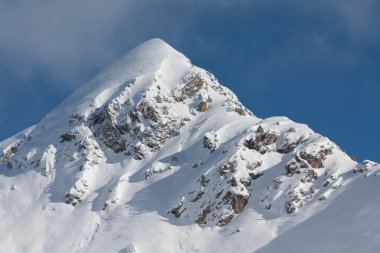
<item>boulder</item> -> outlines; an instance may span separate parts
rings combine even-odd
[[[201,112],[205,112],[208,108],[208,103],[203,101],[198,105],[197,111]]]

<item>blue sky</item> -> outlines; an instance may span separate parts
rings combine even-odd
[[[278,0],[211,0],[207,1],[185,0],[126,1],[118,0],[48,1],[0,0],[0,139],[4,139],[34,124],[72,92],[87,81],[100,70],[138,44],[150,38],[160,37],[190,58],[194,64],[211,71],[221,83],[235,92],[241,101],[259,117],[285,115],[295,121],[308,124],[311,128],[333,140],[344,150],[360,159],[380,160],[379,144],[380,140],[380,50],[380,2],[375,0],[317,0],[313,1],[297,0],[282,1]]]

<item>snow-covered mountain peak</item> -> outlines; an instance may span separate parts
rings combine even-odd
[[[166,58],[173,57],[183,58],[188,59],[184,55],[176,50],[171,46],[161,39],[155,38],[150,40],[146,41],[130,51],[122,58],[125,59],[130,58],[140,60],[145,58],[150,62],[160,62]]]
[[[102,252],[110,247],[116,252],[189,252],[232,251],[251,252],[329,206],[335,198],[366,178],[380,175],[380,165],[367,160],[358,164],[329,139],[314,132],[306,125],[296,123],[285,117],[258,118],[240,103],[237,97],[227,88],[221,85],[211,73],[191,64],[190,60],[160,39],[152,39],[135,48],[91,80],[52,111],[37,125],[0,143],[0,215],[7,215],[3,230],[11,234],[10,242],[20,251],[38,252],[55,250],[59,252],[76,251]],[[34,231],[35,224],[24,225],[20,220],[27,220],[24,216],[38,217],[38,224],[45,230],[27,234],[31,241],[22,241],[16,235],[21,231]],[[239,232],[243,239],[236,243],[224,239]],[[159,243],[161,233],[174,242],[166,244]],[[0,249],[9,250],[1,245],[10,245],[0,241]],[[217,242],[212,243],[204,238],[211,238]]]
[[[164,76],[168,78],[167,83],[176,83],[176,79],[182,78],[185,73],[191,72],[193,67],[191,63],[185,56],[174,49],[169,45],[160,39],[153,39],[143,43],[132,50],[97,75],[91,80],[65,100],[52,114],[59,114],[62,110],[71,112],[74,108],[78,113],[87,114],[93,110],[90,108],[97,108],[103,105],[117,93],[122,91],[129,83],[137,81],[139,86],[146,86],[153,82],[154,79]],[[176,66],[176,71],[171,73],[171,65]],[[144,87],[140,87],[142,90]]]

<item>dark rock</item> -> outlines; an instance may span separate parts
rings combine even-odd
[[[203,141],[203,147],[208,149],[211,151],[209,152],[214,152],[217,146],[215,142],[215,140],[213,140],[206,136],[204,136]]]
[[[132,130],[132,126],[131,122],[126,122],[126,123],[121,125],[119,128],[122,133],[128,133]]]
[[[230,222],[234,216],[234,214],[232,213],[224,217],[218,221],[218,226],[222,227],[223,226],[224,226]]]
[[[238,183],[235,177],[232,177],[230,180],[230,184],[232,187],[236,187],[238,184]]]
[[[201,90],[203,87],[204,86],[202,78],[198,75],[195,75],[195,76],[188,80],[185,85],[179,92],[177,96],[175,97],[176,101],[180,102],[187,98],[185,97],[190,97],[194,96],[197,92]]]
[[[278,137],[279,136],[275,133],[269,133],[265,135],[264,145],[270,145],[276,142]]]
[[[234,110],[236,113],[242,116],[245,116],[246,114],[246,112],[244,108],[242,107],[235,107]]]
[[[204,193],[205,192],[199,192],[193,200],[191,200],[191,202],[195,202],[202,198],[202,197]]]
[[[254,173],[249,173],[250,178],[253,180],[255,180],[264,175],[264,173],[260,172],[261,173],[256,173],[252,172]]]
[[[205,112],[208,108],[208,103],[203,101],[198,105],[197,111],[201,112]]]
[[[208,179],[203,175],[202,175],[199,181],[201,185],[201,186],[206,187],[210,180]]]
[[[258,151],[263,154],[267,151],[266,149],[262,149],[263,146],[267,146],[273,144],[277,141],[278,135],[275,133],[260,133],[256,135],[255,139],[252,138],[244,141],[243,145],[248,148],[251,149]]]
[[[301,152],[300,154],[301,158],[305,160],[309,163],[312,168],[320,168],[324,167],[324,161],[326,160],[327,156],[328,155],[332,154],[332,150],[330,149],[321,149],[317,155],[315,156],[312,155],[305,152]]]
[[[17,146],[12,146],[10,149],[11,153],[15,154],[17,152],[18,148]]]
[[[72,133],[69,132],[69,133],[62,134],[60,137],[61,138],[60,142],[62,143],[67,141],[71,141],[75,139],[76,137],[76,135]]]
[[[199,224],[204,224],[208,214],[209,213],[211,212],[211,209],[208,205],[208,207],[204,209],[198,217],[196,221]]]
[[[186,209],[186,207],[184,210],[180,211],[181,208],[183,204],[183,202],[181,201],[178,206],[172,209],[171,212],[171,213],[175,215],[176,218],[179,218],[181,215]]]
[[[251,184],[251,178],[242,178],[241,180],[240,178],[240,183],[244,185],[245,187],[249,187]]]
[[[79,195],[74,195],[76,194],[67,193],[65,197],[66,199],[65,203],[68,204],[72,204],[70,205],[75,206],[82,201],[81,200],[81,199]]]
[[[274,189],[279,189],[279,188],[282,183],[282,181],[278,178],[277,178],[273,181]]]
[[[215,198],[219,198],[223,192],[225,190],[222,190],[216,194],[215,197]]]
[[[288,176],[292,176],[292,175],[300,173],[300,167],[298,163],[294,161],[292,161],[285,166],[286,173]]]
[[[284,146],[278,149],[277,148],[277,152],[284,154],[290,153],[291,152],[296,148],[297,144],[298,143],[288,143],[288,142],[284,144]]]
[[[144,100],[140,102],[137,108],[137,111],[141,113],[144,119],[148,119],[149,118],[153,120],[153,121],[157,121],[159,117],[157,112],[154,107],[150,105],[148,101]]]
[[[101,133],[102,133],[103,140],[106,146],[111,149],[116,153],[122,152],[126,150],[126,146],[125,143],[120,141],[121,139],[121,135],[120,131],[116,126],[111,123],[109,123],[105,125],[104,126]]]
[[[17,148],[17,146],[13,146],[15,147],[12,147],[6,151],[2,154],[0,156],[0,164],[1,164],[8,160],[14,153],[17,152]],[[15,151],[15,148],[16,150],[16,151]],[[12,152],[14,151],[16,152]]]
[[[11,170],[13,167],[13,163],[10,161],[8,161],[6,165],[9,170]]]
[[[293,203],[297,203],[301,200],[300,199],[298,195],[294,195],[290,200],[285,203],[285,209],[288,214],[293,213],[296,209],[297,208],[295,204]]]
[[[264,139],[264,135],[260,134],[261,135],[257,135],[255,139],[252,138],[247,140],[243,143],[244,146],[250,149],[255,149],[253,150],[259,151],[261,148],[261,143]]]
[[[318,179],[318,175],[317,174],[313,169],[309,169],[306,173],[304,177],[301,180],[302,183],[309,182],[309,183],[315,180],[316,179]]]
[[[242,195],[232,193],[231,191],[230,192],[229,190],[223,198],[224,203],[229,204],[230,204],[235,214],[240,213],[248,203],[248,198]]]
[[[287,201],[285,204],[285,209],[288,214],[292,213],[296,210],[296,206],[294,205],[292,201]]]
[[[236,161],[231,161],[227,162],[227,163],[223,165],[219,168],[220,174],[225,174],[232,171],[235,171],[237,165]]]

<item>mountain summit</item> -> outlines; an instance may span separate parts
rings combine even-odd
[[[358,164],[330,140],[312,131],[308,126],[294,122],[285,117],[258,118],[240,103],[237,97],[210,73],[193,65],[185,56],[160,39],[152,39],[135,48],[95,77],[65,100],[38,124],[0,143],[0,236],[0,252],[264,252],[283,250],[290,252],[374,252],[379,246],[380,226],[378,219],[380,212],[379,182],[380,164],[366,160]]]

